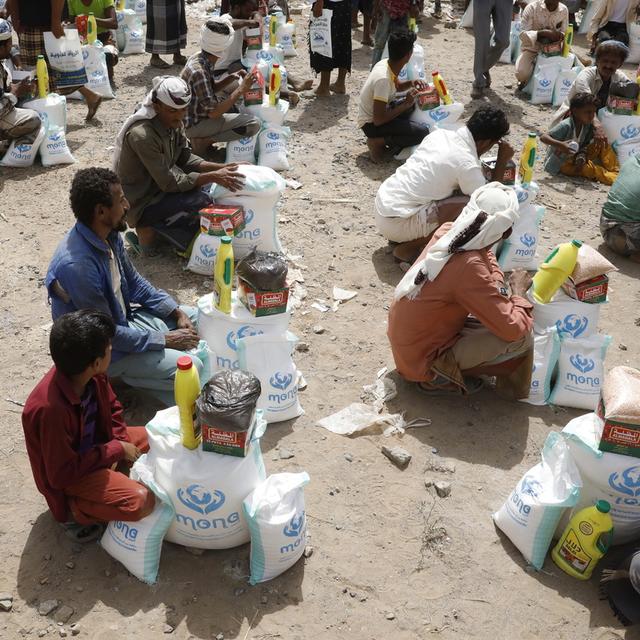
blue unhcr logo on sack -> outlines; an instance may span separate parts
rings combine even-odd
[[[570,361],[574,368],[575,368],[582,373],[586,373],[593,370],[595,367],[595,363],[592,359],[584,357],[579,354],[575,354],[569,358]]]
[[[640,496],[640,466],[636,465],[628,468],[621,472],[622,473],[616,472],[612,473],[609,478],[609,484],[611,488],[627,496],[636,497]],[[635,500],[634,504],[638,502]]]
[[[298,517],[294,516],[285,526],[283,529],[283,534],[288,537],[296,537],[300,535],[304,528],[305,522],[305,513],[304,512]]]
[[[270,383],[274,388],[283,390],[287,388],[292,383],[293,379],[292,374],[287,374],[276,372],[270,379]]]
[[[223,492],[216,490],[209,492],[202,485],[196,484],[192,484],[184,488],[177,489],[177,497],[182,503],[190,509],[204,515],[208,514],[220,508],[224,503],[226,499]]]
[[[559,334],[567,334],[574,338],[577,338],[585,332],[589,324],[589,319],[585,316],[579,316],[575,314],[568,314],[563,320],[559,320],[555,323]]]

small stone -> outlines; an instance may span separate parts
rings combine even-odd
[[[386,614],[385,618],[390,621],[395,619],[395,614],[391,612],[390,612]]]
[[[58,622],[66,623],[71,617],[74,613],[74,609],[67,605],[63,605],[55,612],[54,619]]]
[[[42,577],[39,582],[41,586],[47,583],[48,581],[48,577],[44,576],[46,577]]]
[[[309,558],[313,555],[314,551],[314,547],[310,545],[309,545],[305,547],[303,554],[305,558]]]
[[[111,574],[110,570],[106,569],[104,572],[104,574],[106,577],[110,577],[111,575]]]
[[[60,628],[59,631],[60,638],[61,637],[66,638],[68,634],[68,633],[64,628]]]
[[[295,455],[294,453],[287,449],[280,449],[279,452],[279,458],[284,460],[293,458]]]
[[[398,264],[398,266],[400,269],[402,271],[406,273],[411,267],[411,264],[407,262],[402,262]]]
[[[345,460],[349,462],[351,462],[353,461],[353,457],[352,454],[348,453],[345,453],[344,456]]]
[[[174,629],[174,628],[172,625],[168,624],[164,624],[163,629],[163,633],[165,634],[169,634],[173,633]]]
[[[245,589],[241,587],[239,587],[234,590],[234,596],[237,597],[238,597],[245,593]]]
[[[313,333],[319,335],[323,334],[325,332],[325,328],[321,325],[314,325],[312,328]]]
[[[360,599],[360,602],[363,603],[367,601],[367,597],[366,596],[362,596]]]
[[[75,563],[71,561],[67,562],[66,561],[65,566],[69,569],[74,569],[75,567]]]
[[[438,481],[434,483],[437,495],[441,498],[444,498],[449,496],[451,492],[451,483],[444,481]]]
[[[58,600],[52,599],[41,602],[38,606],[38,613],[42,616],[46,616],[53,612],[59,605],[60,603]]]
[[[309,351],[309,344],[305,342],[298,342],[296,345],[296,351],[303,353],[305,353]]]
[[[12,597],[11,599],[0,599],[0,610],[7,611],[11,611],[13,603]]]
[[[431,452],[435,455],[436,453],[437,455],[439,450],[436,448],[432,448]]]
[[[261,604],[265,605],[268,604],[268,597],[266,594],[261,596]]]
[[[453,463],[445,459],[439,458],[435,458],[428,459],[425,465],[425,470],[443,473],[455,473],[457,467]]]
[[[186,546],[184,547],[185,551],[194,556],[198,557],[203,555],[205,551],[204,549]]]
[[[337,525],[336,524],[335,529],[339,531],[343,529],[343,526],[341,525]]]
[[[73,623],[69,628],[71,632],[72,636],[80,635],[79,634],[81,629],[79,624],[77,623]]]
[[[220,633],[216,635],[215,640],[224,640],[224,634]]]
[[[429,488],[433,486],[434,482],[432,479],[429,479],[425,478],[424,483],[426,488]]]
[[[619,344],[619,349],[623,351],[627,351],[627,349],[628,349],[626,345],[622,343]]]
[[[76,586],[76,591],[80,593],[84,591],[84,589],[81,585],[77,585],[79,586]]]
[[[401,469],[405,469],[408,465],[412,457],[411,454],[404,449],[400,447],[396,447],[390,448],[386,446],[382,446],[381,450],[383,454],[397,466]]]
[[[350,590],[349,594],[351,598],[356,598],[357,596],[357,592],[351,591]]]
[[[48,553],[44,555],[43,558],[46,561],[50,561],[52,557],[53,556],[49,553]]]
[[[344,587],[342,591],[343,594],[346,594],[348,592],[348,588],[346,587]]]
[[[47,634],[47,630],[45,629],[43,629],[38,631],[38,637],[43,637]]]
[[[317,218],[316,220],[317,224],[321,225],[325,225],[326,223],[326,221],[322,218]]]

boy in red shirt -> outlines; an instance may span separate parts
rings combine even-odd
[[[62,524],[70,536],[78,541],[87,541],[95,538],[102,531],[101,523],[113,520],[138,521],[152,512],[155,500],[152,492],[115,468],[122,467],[125,471],[148,447],[145,427],[127,427],[122,416],[122,409],[108,381],[106,374],[111,358],[111,341],[115,332],[115,325],[110,317],[101,312],[82,310],[62,315],[54,324],[50,336],[50,352],[55,365],[38,384],[27,399],[22,417],[27,450],[37,488],[44,496],[55,519]]]

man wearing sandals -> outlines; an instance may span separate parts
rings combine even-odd
[[[63,315],[53,325],[50,336],[50,351],[54,365],[31,393],[25,404],[22,420],[27,450],[36,486],[45,498],[54,518],[63,525],[69,535],[80,542],[94,539],[103,529],[97,524],[115,520],[138,521],[152,512],[155,502],[154,494],[143,485],[127,477],[128,468],[148,447],[145,427],[128,427],[124,422],[122,408],[108,382],[107,373],[111,358],[111,343],[115,333],[115,325],[109,316],[100,312],[85,310]]]
[[[45,282],[51,303],[53,320],[66,313],[82,309],[96,309],[110,315],[116,326],[113,342],[113,357],[107,373],[113,378],[117,377],[132,387],[146,390],[168,406],[174,405],[174,378],[178,358],[198,345],[199,339],[193,324],[197,312],[195,308],[182,307],[166,292],[154,287],[138,273],[128,258],[120,233],[126,229],[125,218],[129,206],[117,175],[105,168],[88,168],[77,172],[71,185],[70,202],[77,222],[58,246],[47,271]],[[204,365],[198,357],[191,357],[200,374]]]
[[[455,222],[441,225],[421,255],[397,286],[389,315],[388,335],[398,373],[408,380],[417,382],[421,390],[430,395],[454,395],[474,393],[483,387],[481,376],[497,376],[497,388],[516,398],[528,397],[533,359],[532,341],[532,305],[525,297],[532,280],[525,271],[514,271],[507,284],[490,248],[509,235],[518,217],[518,202],[514,189],[493,182],[476,190],[465,208]]]

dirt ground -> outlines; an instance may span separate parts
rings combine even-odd
[[[561,429],[578,411],[505,402],[487,390],[469,399],[428,400],[396,377],[399,393],[387,410],[432,419],[431,426],[408,431],[401,439],[370,436],[348,439],[314,426],[318,419],[359,400],[363,385],[372,383],[381,367],[394,368],[385,335],[387,306],[401,274],[373,223],[373,199],[379,183],[397,167],[393,162],[377,166],[368,161],[363,137],[355,125],[359,90],[366,77],[370,56],[356,31],[349,96],[305,100],[290,113],[292,169],[286,174],[304,184],[300,191],[287,190],[281,211],[280,234],[288,250],[300,258],[308,294],[291,327],[310,349],[295,358],[309,385],[301,397],[306,414],[297,420],[270,426],[262,444],[268,472],[307,470],[312,480],[305,492],[314,554],[280,577],[257,588],[247,584],[249,546],[194,557],[175,544],[164,544],[158,584],[151,588],[139,582],[95,544],[73,545],[54,523],[32,481],[20,423],[21,403],[50,365],[47,345],[50,316],[42,281],[53,250],[73,221],[68,204],[69,183],[76,169],[93,165],[109,166],[115,136],[124,119],[143,96],[154,74],[143,55],[122,59],[117,69],[118,100],[104,104],[94,125],[84,125],[84,105],[69,105],[68,141],[78,164],[51,168],[0,169],[0,270],[0,354],[5,373],[0,379],[0,591],[13,595],[13,611],[0,614],[0,638],[59,637],[56,619],[38,616],[38,603],[53,598],[74,610],[68,623],[79,622],[82,638],[149,640],[171,632],[171,637],[306,640],[318,638],[381,639],[440,638],[604,640],[639,637],[619,625],[606,603],[598,601],[597,584],[579,582],[561,573],[549,559],[540,573],[528,572],[520,553],[494,529],[491,517],[524,471],[536,463],[548,431]],[[611,302],[602,309],[601,331],[613,335],[607,365],[637,364],[640,345],[636,324],[640,267],[610,254],[601,245],[597,219],[607,189],[578,181],[542,177],[540,201],[547,206],[542,251],[575,236],[601,249],[621,270],[611,278]],[[428,70],[439,68],[468,115],[476,105],[469,100],[473,47],[472,35],[425,17],[420,33]],[[494,72],[494,88],[485,99],[506,109],[512,123],[510,141],[519,148],[529,130],[545,130],[553,109],[533,106],[514,96],[513,66],[500,65]],[[187,304],[211,289],[211,281],[183,270],[184,262],[168,253],[160,258],[135,260],[140,272]],[[315,299],[329,299],[334,285],[357,291],[358,295],[335,312],[321,313],[310,306]],[[127,391],[124,396],[130,424],[143,424],[159,407]],[[406,471],[397,470],[380,452],[381,444],[401,444],[414,456]],[[444,479],[453,483],[450,497],[442,499],[425,487],[425,479]],[[189,53],[196,50],[199,4],[190,11]],[[290,69],[308,75],[308,55],[301,45],[298,57],[287,63]],[[455,472],[434,472],[428,467],[433,460],[455,464]],[[296,457],[281,461],[277,447],[287,447]],[[311,329],[319,323],[326,329],[319,335]],[[296,15],[300,32],[307,18]]]

